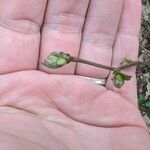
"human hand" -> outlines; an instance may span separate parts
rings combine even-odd
[[[79,64],[71,64],[57,70],[49,70],[39,64],[38,66],[38,60],[44,59],[51,51],[56,50],[67,52],[75,56],[78,55],[89,60],[108,65],[116,65],[125,57],[133,59],[137,59],[138,39],[140,20],[140,0],[125,0],[123,8],[123,0],[108,0],[102,1],[98,0],[84,1],[76,0],[49,0],[47,4],[45,0],[32,0],[28,1],[22,0],[11,0],[13,1],[0,0],[0,7],[1,22],[0,31],[0,54],[1,58],[0,63],[0,119],[0,149],[18,149],[41,150],[46,149],[59,150],[85,150],[98,149],[107,150],[111,149],[118,150],[131,150],[135,149],[140,150],[148,150],[150,146],[150,139],[145,125],[137,108],[135,69],[126,70],[127,73],[133,76],[132,80],[127,83],[122,89],[118,90],[110,82],[111,78],[108,71]],[[92,84],[76,75],[75,74],[87,76],[105,78],[109,76],[105,87]]]

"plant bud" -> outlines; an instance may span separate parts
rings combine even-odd
[[[121,74],[116,74],[113,78],[112,80],[115,87],[120,88],[124,85],[125,81],[123,77],[124,76],[119,75]]]
[[[120,88],[124,85],[125,81],[127,81],[131,79],[131,76],[127,75],[123,73],[119,70],[114,70],[113,72],[113,76],[112,80],[115,87]]]
[[[50,53],[50,54],[44,61],[43,65],[47,67],[52,69],[56,69],[61,67],[69,63],[70,63],[71,60],[70,55],[62,52],[54,52]]]
[[[124,59],[123,60],[120,64],[121,66],[130,65],[132,62],[133,64],[133,61],[129,59],[126,58]]]

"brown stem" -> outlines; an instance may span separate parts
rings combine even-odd
[[[145,65],[150,63],[150,61],[142,62],[139,61],[130,63],[130,64],[119,67],[111,67],[104,65],[93,62],[86,60],[76,57],[70,56],[71,60],[71,62],[76,62],[86,64],[92,66],[99,67],[97,68],[101,68],[112,71],[119,69],[117,70],[121,70],[134,66]]]
[[[145,51],[149,53],[150,53],[150,50],[147,49],[140,44],[140,47]]]
[[[77,62],[85,64],[92,66],[99,67],[97,68],[102,68],[108,70],[113,71],[118,68],[113,67],[105,66],[107,65],[97,64],[97,63],[86,60],[76,57],[71,56],[71,62]]]
[[[138,61],[134,62],[130,63],[132,64],[122,66],[117,68],[121,70],[134,66],[145,65],[150,64],[150,59],[149,61],[143,62]]]

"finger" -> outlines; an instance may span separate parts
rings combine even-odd
[[[78,52],[79,52],[82,30],[84,23],[86,13],[89,1],[89,0],[60,0],[49,0],[46,16],[42,33],[42,40],[41,49],[40,60],[43,61],[51,51],[61,51],[69,53],[73,55],[74,56],[78,56]],[[43,65],[39,64],[39,69],[50,73],[70,74],[74,74],[75,68],[75,64],[70,64],[62,68],[55,70],[46,69]]]
[[[112,51],[112,46],[115,38],[116,32],[118,26],[119,20],[121,14],[123,2],[123,0],[91,0],[88,13],[86,20],[83,36],[83,38],[80,53],[80,57],[88,59],[88,60],[107,65],[111,65]],[[108,71],[101,69],[99,69],[85,65],[81,64],[78,64],[77,67],[76,73],[80,75],[90,76],[91,77],[95,77],[106,78],[108,75]]]
[[[125,0],[123,12],[118,30],[118,32],[114,46],[113,58],[112,63],[113,66],[118,66],[119,64],[125,57],[135,61],[137,60],[138,52],[138,48],[139,42],[138,38],[140,27],[141,8],[141,4],[140,0]],[[119,90],[115,88],[112,84],[111,79],[111,75],[110,75],[107,86],[108,88],[113,90],[119,93],[130,100],[134,102],[135,102],[137,95],[136,81],[135,74],[135,67],[125,70],[125,74],[126,73],[133,76],[132,80],[127,82],[124,87]]]
[[[2,74],[21,70],[32,69],[36,69],[37,67],[38,55],[39,51],[40,37],[40,27],[42,23],[46,4],[46,0],[32,0],[28,1],[24,0],[13,0],[9,1],[5,0],[1,0],[0,3],[0,74]]]

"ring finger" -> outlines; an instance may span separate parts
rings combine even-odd
[[[80,53],[79,55],[81,58],[85,58],[91,61],[92,61],[110,66],[111,65],[112,53],[112,48],[115,38],[118,25],[122,10],[123,2],[123,0],[91,0],[88,12],[85,23],[84,31],[83,32],[83,36]],[[77,64],[76,74],[91,77],[101,78],[105,78],[108,76],[109,72],[105,70],[96,68],[82,64]]]

